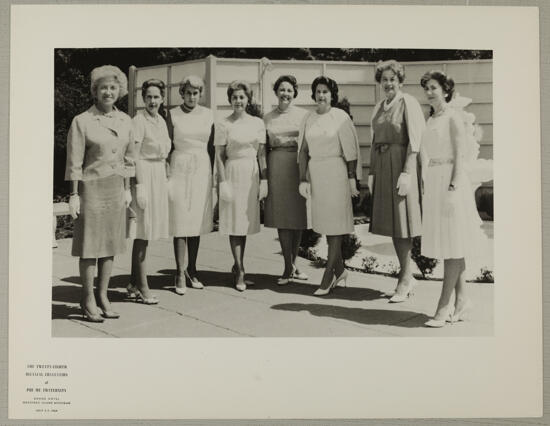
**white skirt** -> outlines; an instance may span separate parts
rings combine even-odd
[[[474,195],[471,184],[465,174],[459,177],[455,191],[448,191],[452,173],[453,164],[442,164],[427,168],[424,186],[421,251],[422,255],[430,258],[441,259],[449,259],[470,258],[478,256],[486,243],[487,239],[481,228],[482,221],[477,211]]]
[[[198,149],[181,151],[176,150],[172,153],[170,166],[171,174],[169,181],[169,210],[170,224],[169,231],[171,236],[178,237],[186,237],[197,236],[211,232],[213,228],[212,189],[212,175],[210,159],[206,150]]]
[[[233,200],[229,202],[220,199],[219,206],[219,232],[226,235],[244,236],[260,232],[260,210],[258,197],[259,195],[259,171],[256,157],[246,157],[244,158],[228,159],[225,164],[225,174],[226,180],[230,183],[233,194]]]
[[[168,237],[168,193],[165,164],[164,160],[155,161],[143,160],[138,160],[142,177],[140,183],[143,187],[146,195],[147,201],[146,208],[142,209],[138,207],[136,198],[135,187],[132,187],[132,202],[131,207],[136,214],[136,233],[135,238],[150,241]]]

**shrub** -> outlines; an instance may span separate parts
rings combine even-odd
[[[433,272],[438,263],[438,259],[432,259],[421,255],[421,237],[414,237],[411,257],[418,267],[422,274],[424,278],[430,276]]]
[[[300,244],[300,248],[304,249],[308,249],[316,246],[321,238],[321,234],[316,233],[316,232],[311,229],[306,229],[302,234],[302,236]]]
[[[476,277],[475,281],[477,282],[486,283],[494,283],[494,275],[493,271],[490,270],[485,267],[484,267],[480,269],[480,274]]]
[[[363,259],[363,268],[367,273],[371,273],[375,272],[376,268],[379,266],[377,258],[374,256],[368,256],[364,258]]]
[[[361,246],[361,242],[355,234],[348,234],[344,235],[342,243],[342,255],[344,262],[352,258],[356,253]]]

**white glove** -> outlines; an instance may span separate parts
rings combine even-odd
[[[355,178],[350,178],[348,179],[350,187],[351,197],[355,197],[359,195],[361,193],[357,190],[357,186]]]
[[[71,195],[69,199],[69,208],[70,214],[73,219],[76,219],[80,213],[80,198],[78,194],[74,194],[76,195]]]
[[[144,186],[141,184],[137,184],[135,185],[136,193],[136,198],[137,204],[139,208],[144,209],[147,207],[147,197],[146,195]]]
[[[127,209],[130,205],[132,200],[131,190],[129,189],[125,189],[124,194],[124,200],[125,206]]]
[[[229,181],[224,181],[219,183],[219,193],[220,199],[227,202],[231,202],[233,199],[233,191],[231,185]]]
[[[373,188],[374,176],[369,174],[367,183],[370,195],[372,196],[373,192]]]
[[[268,193],[268,182],[266,179],[262,179],[260,182],[259,195],[259,200],[261,200],[267,197]]]
[[[454,213],[455,212],[458,205],[458,195],[456,191],[457,190],[448,190],[443,201],[443,212],[442,212],[445,217],[451,217]]]
[[[310,189],[310,185],[309,183],[304,181],[305,182],[300,182],[298,189],[301,196],[309,200],[311,192]]]
[[[410,189],[411,185],[411,175],[407,173],[403,172],[399,175],[396,188],[398,189],[398,195],[401,196],[406,196],[408,193]]]

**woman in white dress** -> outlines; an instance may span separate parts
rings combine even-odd
[[[228,99],[234,112],[216,124],[215,139],[216,161],[219,183],[219,232],[228,236],[234,261],[232,269],[233,281],[237,290],[242,291],[246,289],[245,279],[244,256],[247,235],[258,233],[260,229],[260,212],[259,201],[268,195],[267,168],[265,152],[266,130],[262,119],[252,116],[248,112],[252,97],[252,91],[248,82],[242,81],[232,81],[227,90]]]
[[[464,168],[464,152],[466,142],[464,124],[460,114],[447,104],[452,100],[454,89],[454,82],[441,71],[431,71],[422,76],[421,83],[432,110],[422,140],[422,155],[426,157],[427,166],[424,177],[423,215],[421,252],[425,257],[444,259],[444,273],[442,289],[435,316],[425,324],[430,327],[443,327],[447,321],[461,321],[471,307],[471,303],[466,294],[465,269],[465,258],[475,256],[483,240],[480,218],[477,211],[472,187]],[[454,307],[450,302],[455,291]]]
[[[308,114],[302,125],[302,138],[299,154],[299,167],[300,177],[299,192],[306,198],[311,197],[312,227],[316,232],[326,235],[328,248],[327,265],[319,288],[313,295],[322,296],[327,294],[340,283],[346,284],[347,275],[342,256],[342,246],[343,236],[354,232],[354,224],[351,198],[359,195],[356,185],[356,179],[361,179],[361,166],[359,144],[355,128],[351,119],[345,111],[334,107],[338,101],[338,87],[335,81],[327,77],[322,76],[315,79],[311,85],[312,97],[317,103],[316,111]]]
[[[211,232],[213,228],[212,197],[212,174],[213,154],[214,123],[212,111],[198,104],[203,93],[204,83],[200,77],[190,76],[183,79],[180,84],[179,92],[183,99],[182,105],[171,109],[168,118],[168,125],[173,144],[173,150],[170,155],[169,182],[169,231],[173,238],[175,257],[177,269],[175,279],[175,292],[180,295],[185,294],[187,282],[194,288],[201,289],[205,286],[198,280],[196,264],[200,240],[200,236]],[[187,268],[185,266],[187,253]]]
[[[149,79],[142,84],[142,97],[145,105],[145,109],[138,111],[133,119],[134,131],[134,138],[138,155],[135,180],[133,187],[133,201],[131,207],[136,215],[136,236],[134,240],[132,254],[131,283],[128,289],[129,295],[135,294],[136,300],[146,304],[157,304],[158,300],[150,291],[147,280],[146,253],[149,241],[168,237],[168,197],[165,162],[171,147],[171,143],[165,120],[159,112],[164,100],[166,87],[163,81],[156,79]]]

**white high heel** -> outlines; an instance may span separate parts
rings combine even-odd
[[[417,282],[415,278],[411,278],[407,287],[408,287],[406,291],[405,292],[400,294],[396,291],[393,296],[389,299],[389,302],[396,303],[404,302],[405,300],[414,294],[414,287],[416,286]]]
[[[341,282],[343,282],[343,286],[345,287],[348,274],[347,275],[347,270],[344,270],[340,276],[336,278],[336,276],[333,280],[329,286],[325,289],[319,288],[314,292],[314,296],[323,296],[329,294],[332,290],[334,288]]]

